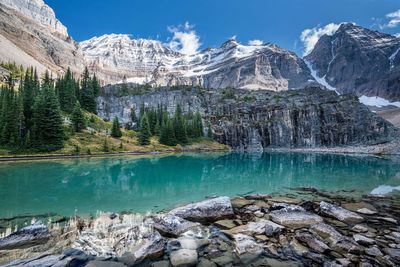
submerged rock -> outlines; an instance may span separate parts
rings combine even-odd
[[[191,204],[174,209],[169,213],[171,214],[188,220],[200,222],[221,220],[227,218],[232,217],[234,214],[233,208],[229,197],[218,197]]]
[[[177,216],[171,215],[165,215],[167,216],[163,216],[155,217],[153,218],[154,222],[153,227],[161,233],[162,235],[167,236],[176,237],[183,233],[191,228],[199,225],[198,223],[194,223]]]
[[[51,236],[47,227],[41,224],[35,224],[23,228],[5,237],[0,239],[0,250],[20,249],[46,243],[50,238]]]
[[[320,210],[322,214],[332,217],[340,221],[350,224],[356,224],[361,222],[364,221],[364,218],[354,212],[350,211],[339,206],[322,201],[320,204]]]

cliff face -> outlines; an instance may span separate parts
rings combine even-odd
[[[117,115],[125,123],[129,123],[130,109],[134,105],[138,113],[141,102],[154,107],[161,103],[166,106],[171,115],[179,102],[184,110],[200,111],[205,122],[211,122],[214,134],[214,139],[237,150],[262,150],[266,148],[281,147],[327,147],[353,145],[365,145],[390,141],[398,133],[395,127],[375,114],[369,111],[367,107],[361,104],[355,96],[347,95],[338,96],[333,92],[324,90],[318,87],[310,87],[293,91],[278,92],[264,91],[230,90],[208,90],[189,88],[178,90],[159,89],[149,93],[132,96],[117,96],[119,90],[116,86],[107,88],[109,95],[98,98],[99,116],[110,120]]]
[[[127,35],[119,35],[114,34],[93,38],[80,44],[86,60],[91,69],[97,73],[102,80],[108,83],[116,83],[126,77],[128,81],[135,82],[140,84],[147,83],[157,86],[173,86],[178,85],[201,86],[207,88],[225,88],[230,87],[248,89],[266,89],[278,91],[291,89],[304,86],[310,81],[314,80],[304,61],[293,53],[272,44],[252,45],[247,46],[239,44],[236,40],[230,39],[218,48],[207,49],[193,55],[185,55],[173,51],[167,45],[155,40],[137,39],[132,39]]]
[[[341,93],[353,93],[359,96],[376,96],[393,101],[400,101],[400,68],[400,38],[391,35],[378,32],[367,29],[351,24],[342,24],[334,35],[321,37],[311,53],[305,57],[318,76],[324,79],[330,86],[334,87]]]
[[[34,66],[41,74],[47,69],[57,75],[63,73],[69,66],[75,73],[80,74],[83,70],[84,66],[83,57],[78,44],[69,36],[66,29],[56,18],[52,9],[40,0],[6,0],[0,2],[0,61],[13,61],[26,67]]]

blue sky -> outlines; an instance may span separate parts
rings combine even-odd
[[[311,29],[315,27],[322,27],[330,23],[353,22],[362,26],[394,34],[400,33],[400,11],[397,24],[396,10],[400,10],[400,0],[269,0],[133,0],[67,0],[45,0],[55,11],[58,18],[68,27],[69,33],[75,40],[80,41],[109,33],[127,33],[136,38],[150,38],[168,42],[175,36],[175,40],[181,41],[176,33],[190,33],[193,41],[197,42],[195,49],[201,49],[209,47],[216,47],[229,38],[235,35],[239,42],[244,44],[251,40],[257,39],[277,44],[285,48],[303,54],[304,48],[300,36],[305,29]],[[177,27],[188,22],[187,27]],[[395,15],[390,17],[385,16],[391,13]],[[389,26],[390,21],[394,22]]]

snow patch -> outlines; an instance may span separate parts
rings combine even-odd
[[[313,69],[312,64],[308,61],[305,60],[306,65],[307,65],[311,72],[311,74],[317,82],[324,86],[328,89],[334,91],[338,94],[340,94],[339,93],[336,88],[328,84],[328,83],[325,78],[326,74],[324,77],[319,77],[316,72],[317,71]]]
[[[362,104],[364,104],[368,106],[374,106],[380,108],[380,107],[389,106],[393,106],[400,107],[400,102],[390,102],[389,100],[379,97],[375,96],[373,97],[369,97],[364,95],[360,97],[359,100]]]

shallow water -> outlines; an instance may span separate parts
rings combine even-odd
[[[258,154],[248,154],[231,153],[227,154],[189,154],[148,157],[119,157],[28,162],[0,163],[0,217],[9,217],[26,214],[38,215],[53,212],[64,216],[93,214],[97,211],[119,212],[124,211],[138,212],[157,211],[184,203],[201,200],[208,196],[221,195],[234,196],[239,194],[285,192],[288,188],[307,187],[330,191],[345,190],[355,190],[357,194],[369,193],[383,186],[391,188],[400,188],[400,160],[396,158],[381,158],[370,156],[286,153]]]

